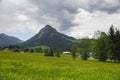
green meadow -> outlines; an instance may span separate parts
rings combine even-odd
[[[61,57],[60,58],[56,57],[47,57],[42,53],[15,53],[7,51],[0,51],[0,80],[120,80],[120,64],[118,63],[104,62],[100,62],[96,60],[87,60],[85,61],[78,58],[75,60],[70,56],[72,55],[61,55]]]

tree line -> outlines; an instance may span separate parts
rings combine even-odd
[[[92,39],[86,38],[88,37],[79,40],[77,43],[72,46],[71,51],[73,55],[74,60],[77,56],[75,53],[77,52],[81,53],[80,54],[81,59],[86,60],[91,56],[95,58],[101,60],[99,61],[103,61],[110,60],[116,62],[120,62],[120,30],[116,28],[115,29],[113,25],[110,26],[112,27],[110,27],[108,32],[107,33],[99,31],[97,31],[94,38]]]
[[[63,50],[59,48],[46,48],[44,49],[40,47],[38,48],[25,48],[21,46],[17,45],[10,45],[8,46],[0,47],[0,50],[8,50],[14,52],[21,52],[28,53],[26,52],[32,53],[36,53],[34,52],[40,53],[44,53],[44,56],[49,56],[54,57],[52,56],[60,57],[63,52]]]
[[[41,48],[25,48],[21,46],[17,45],[10,45],[8,46],[0,47],[0,50],[8,50],[14,52],[25,52],[23,53],[29,52],[33,53],[34,52],[40,52],[41,53],[45,50],[40,47]]]
[[[102,32],[98,32],[98,37],[95,43],[94,44],[93,51],[95,58],[97,58],[101,61],[106,61],[107,59],[112,60],[115,62],[120,62],[120,30],[116,28],[115,29],[113,25],[112,24],[108,32],[109,33]]]

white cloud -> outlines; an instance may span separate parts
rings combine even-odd
[[[81,38],[86,36],[93,37],[95,31],[99,30],[107,32],[109,28],[112,24],[116,27],[120,29],[119,25],[120,26],[119,20],[120,22],[120,13],[116,14],[118,13],[113,14],[109,14],[105,12],[101,12],[97,11],[93,13],[91,13],[83,9],[78,9],[78,12],[75,16],[73,22],[74,24],[78,24],[77,25],[72,27],[67,33],[68,34],[73,36],[77,38]]]
[[[21,15],[21,14],[17,16],[18,20],[24,21],[28,20],[28,17],[25,15]]]

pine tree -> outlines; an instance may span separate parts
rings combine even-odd
[[[108,47],[109,46],[108,48],[109,52],[108,50],[109,54],[109,57],[110,59],[115,61],[116,62],[115,47],[115,31],[113,25],[111,25],[111,28],[110,26],[108,37],[109,35],[109,43]]]
[[[108,44],[109,48],[108,46],[109,52],[109,58],[112,60],[114,60],[114,62],[120,61],[120,31],[116,28],[115,30],[114,28],[113,24],[110,28],[109,33],[108,37],[109,35],[109,46]]]
[[[107,51],[106,44],[107,37],[106,33],[102,32],[100,32],[100,37],[96,40],[94,49],[94,53],[100,61],[106,61],[108,57],[107,55]]]
[[[115,54],[114,52],[116,60],[119,62],[120,62],[120,32],[117,28],[115,34]]]

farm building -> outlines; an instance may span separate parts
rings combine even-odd
[[[70,54],[72,52],[66,51],[64,51],[63,54]]]

